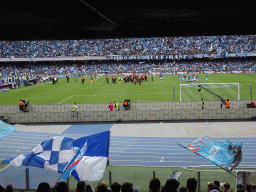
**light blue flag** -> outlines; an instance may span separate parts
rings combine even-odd
[[[230,172],[241,162],[242,158],[242,152],[241,147],[242,149],[242,144],[243,143],[239,142],[235,145],[232,144],[230,140],[229,140],[225,142],[217,142],[215,141],[211,138],[207,136],[204,136],[200,138],[191,143],[186,146],[182,146],[185,148],[192,151],[197,154],[214,164]]]

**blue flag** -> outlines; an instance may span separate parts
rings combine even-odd
[[[215,141],[211,138],[207,136],[204,136],[191,143],[186,146],[182,146],[185,148],[192,151],[197,154],[214,164],[230,172],[236,167],[238,166],[242,159],[242,152],[241,147],[242,149],[242,144],[243,143],[239,142],[235,145],[232,144],[230,140],[229,140],[225,142],[217,142]]]
[[[71,173],[82,159],[86,151],[87,147],[87,139],[84,144],[81,148],[77,148],[77,152],[75,156],[69,164],[62,175],[61,178],[66,181],[69,177],[71,174]],[[81,139],[85,139],[85,137],[83,138],[79,138]]]
[[[41,143],[29,153],[10,158],[3,161],[2,164],[10,163],[14,166],[17,167],[22,165],[25,166],[31,166],[40,168],[47,169],[60,173],[64,173],[63,172],[69,163],[75,155],[75,147],[73,147],[73,140],[74,139],[65,137],[59,136],[54,137],[54,138],[44,141]]]

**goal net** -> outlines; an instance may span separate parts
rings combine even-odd
[[[240,88],[239,83],[200,83],[196,84],[180,84],[180,101],[200,101],[202,97],[205,100],[223,100],[221,99],[227,100],[225,99],[234,100],[240,100]]]

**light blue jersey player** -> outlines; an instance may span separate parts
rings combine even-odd
[[[206,76],[206,82],[208,82],[208,73]]]
[[[181,80],[180,73],[178,77],[179,83]]]

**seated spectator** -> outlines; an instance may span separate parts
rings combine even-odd
[[[158,178],[154,178],[152,179],[151,180],[149,186],[149,192],[156,192],[160,191],[161,184],[159,179]]]
[[[187,185],[186,185],[188,192],[195,192],[197,188],[197,180],[194,178],[189,178],[187,181]]]
[[[111,185],[112,192],[120,192],[121,190],[121,185],[119,183],[115,182]]]
[[[76,191],[79,192],[86,192],[87,191],[86,188],[87,190],[86,185],[84,181],[81,181],[77,183],[77,186]]]
[[[10,184],[8,184],[5,190],[5,192],[13,192],[13,186]]]
[[[69,190],[66,182],[62,181],[60,182],[58,182],[55,187],[56,192],[68,192]]]
[[[133,184],[128,182],[124,182],[121,187],[121,191],[124,192],[133,192]]]
[[[165,188],[166,192],[176,192],[179,186],[180,182],[175,179],[168,179],[165,184]]]
[[[51,188],[49,184],[45,182],[43,182],[39,184],[37,188],[37,191],[35,192],[50,192],[51,190]]]

